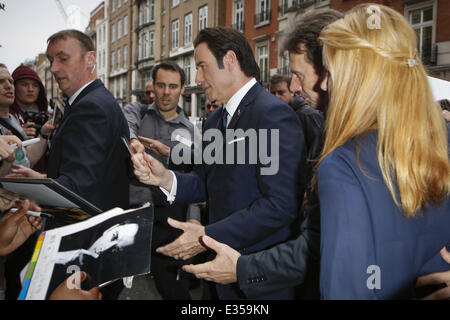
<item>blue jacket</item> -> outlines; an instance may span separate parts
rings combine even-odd
[[[448,199],[438,207],[429,206],[418,215],[407,219],[402,212],[395,204],[382,177],[376,154],[377,132],[372,132],[363,140],[358,163],[356,153],[361,137],[353,138],[326,157],[318,168],[318,186],[320,202],[321,220],[321,266],[320,285],[322,299],[414,299],[414,288],[418,276],[432,272],[448,270],[448,265],[439,257],[439,252],[445,245],[450,246],[450,203]]]

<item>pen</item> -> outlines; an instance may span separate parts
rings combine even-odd
[[[53,218],[55,217],[51,214],[43,212],[39,212],[28,210],[26,213],[26,215],[34,216],[35,217],[40,217]],[[18,209],[16,208],[11,208],[10,211],[14,213],[18,211]]]
[[[32,139],[26,140],[22,142],[22,147],[26,147],[30,145],[34,144],[40,141],[40,138],[34,138]],[[16,149],[18,147],[16,143],[12,144],[11,143],[11,147],[14,149]]]

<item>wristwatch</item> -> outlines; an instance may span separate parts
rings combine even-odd
[[[40,136],[45,139],[48,140],[49,140],[49,136],[42,133],[40,133]]]

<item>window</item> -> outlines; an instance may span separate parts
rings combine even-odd
[[[115,26],[113,23],[111,26],[111,40],[112,42],[115,41],[116,32],[115,27]]]
[[[281,62],[280,64],[281,66],[277,73],[279,73],[283,75],[291,76],[289,64],[289,54],[287,50],[283,53],[283,54],[281,58]]]
[[[118,0],[112,0],[112,12],[114,12],[116,7],[116,1]]]
[[[255,25],[268,21],[270,21],[270,7],[269,0],[258,0],[257,7],[257,12],[255,16]]]
[[[103,64],[102,64],[104,68],[107,67],[106,64],[106,53],[104,48],[103,53]]]
[[[286,0],[281,0],[279,7],[279,14],[280,16],[284,16],[286,14],[289,7],[289,3],[288,2],[290,1]]]
[[[198,30],[200,31],[207,27],[208,17],[208,6],[204,6],[199,9],[199,25]]]
[[[116,81],[112,80],[110,82],[110,90],[111,94],[113,94],[114,96],[115,90],[115,82]]]
[[[116,98],[120,96],[120,84],[121,86],[120,78],[116,78],[115,80],[116,84],[115,88],[116,86],[116,90],[115,95]]]
[[[128,33],[128,16],[125,16],[123,22],[123,35],[127,35]]]
[[[162,53],[163,54],[165,53],[166,43],[166,28],[164,25],[162,28],[162,43],[161,47]]]
[[[149,32],[149,55],[150,57],[154,57],[154,34],[156,33],[152,32]]]
[[[179,5],[179,0],[172,0],[172,7],[174,7],[178,5]]]
[[[420,57],[423,61],[424,64],[430,64],[432,59],[433,23],[433,6],[409,11],[409,21],[416,34],[418,43],[418,49]]]
[[[142,58],[146,58],[148,54],[148,40],[147,33],[144,33],[142,36],[142,42],[143,40],[142,45],[143,51]]]
[[[165,11],[165,4],[166,0],[162,0],[161,5],[161,12],[164,13]]]
[[[115,52],[112,52],[111,55],[111,70],[114,70],[115,68]]]
[[[117,24],[117,39],[120,39],[122,35],[122,20],[119,20]]]
[[[123,48],[123,58],[124,66],[127,70],[128,68],[128,47],[126,44]]]
[[[185,82],[187,87],[188,86],[189,86],[191,82],[191,60],[189,56],[185,56],[187,57],[184,57],[184,69],[186,78]]]
[[[106,27],[107,26],[103,25],[103,34],[102,32],[103,36],[103,44],[105,42],[106,38]]]
[[[126,98],[127,94],[127,76],[125,75],[122,79],[122,97]]]
[[[155,4],[154,0],[150,0],[149,3],[149,20],[153,22],[155,19]]]
[[[244,2],[243,0],[239,0],[235,2],[235,12],[234,17],[235,23],[234,27],[236,30],[243,31],[244,29]]]
[[[179,21],[178,19],[172,22],[172,49],[176,49],[178,48],[179,40]]]
[[[118,8],[120,8],[122,4],[122,0],[118,0]]]
[[[121,50],[120,47],[117,51],[117,69],[120,69],[122,67],[121,54]]]
[[[147,9],[148,3],[146,2],[144,3],[143,3],[141,7],[142,7],[143,17],[142,24],[144,24],[148,22],[148,13],[147,15],[148,11]]]
[[[140,34],[139,36],[138,45],[139,49],[138,54],[138,58],[139,60],[143,58],[143,34]]]
[[[184,45],[190,44],[192,41],[192,13],[190,13],[186,15],[184,21]]]
[[[268,83],[268,70],[269,72],[268,65],[269,56],[268,51],[268,45],[262,45],[257,48],[258,58],[258,64],[260,68],[260,81],[264,83]]]

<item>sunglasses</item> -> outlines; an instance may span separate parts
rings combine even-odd
[[[211,108],[215,109],[219,107],[218,106],[214,104],[207,104],[207,108],[210,109]]]
[[[145,91],[145,95],[150,95],[151,93],[151,91]]]

